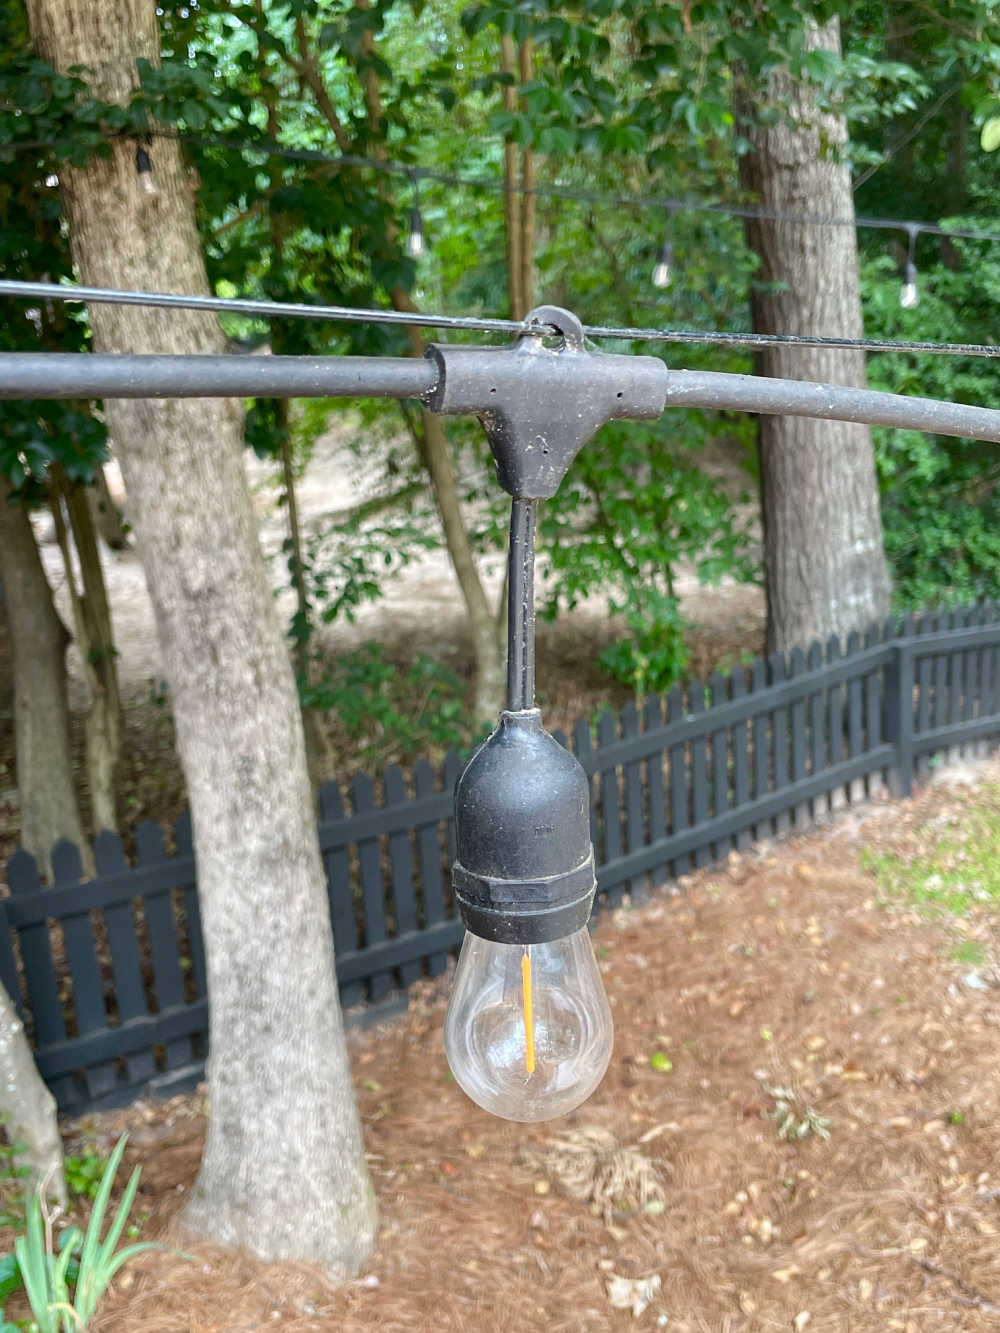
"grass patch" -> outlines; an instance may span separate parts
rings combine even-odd
[[[952,815],[936,829],[927,829],[914,855],[865,851],[861,864],[876,875],[880,888],[889,896],[902,898],[930,916],[967,916],[985,906],[1000,906],[1000,783],[985,784],[961,810]],[[981,963],[982,953],[973,942],[962,942],[955,954],[962,962]]]

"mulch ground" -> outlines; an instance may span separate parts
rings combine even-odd
[[[92,1333],[208,1333],[472,1330],[483,1333],[667,1328],[671,1332],[996,1330],[1000,1316],[1000,1158],[998,1152],[1000,1013],[994,915],[987,905],[959,924],[928,918],[903,901],[887,901],[859,859],[862,849],[906,851],[933,821],[961,814],[968,790],[939,782],[912,799],[843,814],[824,829],[750,851],[654,895],[650,904],[605,914],[594,935],[616,1021],[612,1067],[597,1094],[570,1118],[542,1126],[513,1125],[491,1118],[466,1100],[448,1074],[440,1036],[446,996],[441,985],[425,985],[402,1020],[350,1038],[357,1090],[382,1221],[377,1250],[360,1279],[336,1289],[309,1265],[261,1265],[247,1256],[188,1243],[193,1260],[166,1253],[144,1256],[118,1278]],[[97,1117],[70,1130],[108,1142],[129,1127],[128,1159],[142,1164],[143,1237],[177,1237],[176,1220],[197,1170],[205,1122],[205,1098],[196,1096]],[[590,1204],[573,1196],[546,1156],[554,1140],[594,1130],[643,1155],[662,1188],[644,1208]],[[615,1308],[608,1293],[640,1291],[616,1278],[644,1280],[649,1302],[641,1313]],[[828,1136],[782,1139],[779,1089],[793,1125],[827,1126]],[[955,958],[956,944],[972,939],[990,960],[975,973]]]

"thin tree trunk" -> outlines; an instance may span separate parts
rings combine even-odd
[[[184,1216],[189,1228],[220,1243],[244,1246],[264,1259],[315,1259],[333,1273],[354,1272],[371,1251],[376,1225],[375,1202],[364,1158],[334,974],[326,885],[320,861],[297,694],[262,557],[242,456],[242,413],[235,401],[106,401],[105,412],[120,456],[161,643],[193,818],[210,1003],[210,1121],[201,1169]],[[74,258],[83,283],[197,293],[208,291],[195,222],[191,187],[175,140],[157,139],[151,153],[159,194],[151,199],[138,189],[132,143],[112,137],[110,156],[59,172]],[[125,104],[134,92],[137,59],[159,62],[156,10],[147,0],[29,0],[29,14],[39,53],[60,68],[87,66],[96,97]],[[225,343],[216,322],[205,314],[107,305],[89,311],[96,351],[221,353]]]
[[[117,551],[126,550],[128,543],[127,532],[121,511],[112,497],[103,467],[99,465],[95,470],[93,483],[87,489],[87,497],[90,504],[94,526],[99,536],[110,549]]]
[[[812,421],[793,417],[766,417],[759,422],[767,602],[768,651],[781,651],[862,629],[886,616],[891,599],[870,430],[864,425]],[[752,288],[752,311],[755,331],[857,337],[863,336],[855,232],[852,226],[823,227],[767,218],[747,222],[748,241],[761,260]],[[781,112],[774,124],[761,124],[746,94],[740,108],[753,151],[741,158],[742,181],[768,212],[851,217],[853,205],[849,171],[828,152],[846,144],[844,120],[819,111],[809,87],[795,83],[786,71],[770,75],[764,97]],[[769,346],[757,361],[763,374],[860,386],[866,382],[863,352]],[[806,45],[839,52],[839,24],[835,18],[821,28],[809,26]]]
[[[86,488],[69,484],[60,465],[53,465],[50,474],[52,489],[50,500],[59,545],[62,556],[73,614],[75,637],[91,696],[86,723],[86,754],[93,830],[116,830],[116,774],[121,752],[123,722],[109,605]],[[82,590],[78,592],[63,507],[65,506],[81,571]]]
[[[492,719],[502,704],[505,686],[505,661],[495,628],[494,619],[479,575],[461,508],[456,480],[446,433],[441,418],[424,410],[422,460],[430,475],[449,555],[466,608],[472,635],[475,664],[474,715],[476,723]],[[383,119],[380,86],[374,68],[368,68],[363,81],[369,128],[376,138],[375,157],[384,156],[384,144],[380,138]],[[389,294],[395,310],[417,312],[410,293],[397,284]],[[416,326],[406,326],[413,356],[422,357],[427,346],[422,330]],[[374,35],[370,29],[364,35],[361,48],[369,57],[375,54]]]
[[[88,858],[76,797],[70,747],[65,654],[70,638],[55,609],[25,505],[9,503],[10,486],[0,479],[0,574],[3,580],[14,665],[15,742],[22,845],[34,855],[44,874],[51,875],[51,848],[61,837],[73,841]]]
[[[534,306],[534,282],[535,234],[537,197],[534,192],[536,181],[536,161],[534,148],[528,144],[522,151],[521,245],[521,265],[520,298],[523,308],[519,318],[523,318]],[[519,68],[522,87],[533,78],[533,42],[526,38],[519,46]]]
[[[23,1158],[32,1170],[34,1187],[45,1186],[46,1197],[65,1207],[67,1196],[63,1165],[63,1149],[58,1127],[56,1102],[38,1072],[22,1023],[6,990],[0,985],[0,1114],[9,1143],[24,1144]]]
[[[504,202],[509,314],[512,319],[522,319],[527,310],[522,289],[523,276],[521,198],[519,187],[518,146],[509,136],[504,143],[504,179],[505,189]],[[511,114],[517,110],[517,93],[515,83],[517,76],[517,53],[513,37],[506,33],[501,36],[501,72],[509,78],[501,90],[504,109]]]

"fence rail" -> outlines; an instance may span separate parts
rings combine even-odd
[[[580,721],[568,740],[590,779],[592,832],[598,863],[599,902],[612,904],[758,840],[797,828],[884,785],[904,795],[937,754],[1000,737],[1000,605],[990,603],[962,611],[887,622],[841,647],[837,641],[752,664],[600,717],[595,728]],[[168,855],[158,826],[145,822],[136,830],[137,863],[130,866],[118,836],[102,832],[94,842],[97,877],[84,881],[79,849],[64,841],[53,850],[53,884],[42,886],[33,857],[21,849],[7,862],[11,896],[0,901],[0,979],[15,999],[33,1041],[40,1070],[64,1110],[124,1101],[150,1086],[163,1090],[191,1083],[204,1071],[208,1005],[190,821],[185,815],[174,829],[175,854]],[[342,1003],[380,1015],[419,977],[440,975],[463,934],[452,907],[448,869],[454,856],[452,794],[462,761],[452,752],[438,769],[421,759],[409,773],[389,767],[379,783],[364,774],[320,789],[319,842],[326,872]]]

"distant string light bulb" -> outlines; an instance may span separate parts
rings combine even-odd
[[[908,254],[905,269],[904,281],[900,293],[899,304],[904,309],[913,309],[919,304],[918,275],[915,257],[915,246],[919,228],[911,225],[907,227],[908,239]]]
[[[419,192],[418,175],[414,172],[412,176],[414,195],[413,203],[410,214],[409,231],[406,242],[406,252],[412,259],[418,259],[425,254],[427,247],[425,237],[422,217],[419,204]]]
[[[653,270],[652,281],[654,287],[662,290],[669,287],[672,279],[672,270],[674,262],[673,229],[673,208],[669,208],[668,213],[666,235],[658,254],[657,260]]]
[[[135,163],[140,189],[146,196],[153,197],[159,193],[153,170],[151,158],[147,148],[140,143],[136,148]]]

